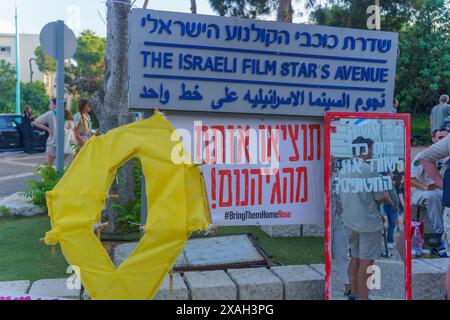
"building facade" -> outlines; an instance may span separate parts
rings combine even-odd
[[[40,81],[44,82],[48,95],[51,97],[55,96],[55,75],[52,73],[47,74],[42,72],[39,70],[35,60],[35,49],[40,45],[39,36],[38,34],[20,34],[19,37],[20,80],[25,83],[32,81]],[[15,34],[10,34],[0,33],[0,59],[4,60],[15,68],[16,64],[16,57]]]

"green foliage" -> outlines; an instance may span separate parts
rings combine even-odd
[[[3,60],[0,60],[0,113],[15,113],[15,94],[16,90],[15,77],[15,69]],[[22,106],[29,104],[33,109],[34,113],[39,114],[44,112],[47,108],[49,97],[47,96],[44,83],[40,81],[35,81],[30,83],[24,83],[22,81],[20,85],[21,89],[21,100]]]
[[[15,69],[8,63],[4,60],[0,58],[0,113],[13,113],[15,109]]]
[[[400,34],[400,56],[398,60],[397,67],[396,95],[400,101],[402,112],[410,112],[414,115],[418,113],[429,113],[432,107],[438,103],[438,99],[440,94],[450,91],[450,21],[448,18],[450,15],[450,2],[447,0],[426,0],[424,6],[417,14],[415,24],[408,27]]]
[[[41,46],[38,46],[35,50],[34,52],[36,57],[35,61],[37,65],[39,70],[44,73],[51,73],[56,72],[56,60],[50,56],[46,54]]]
[[[429,124],[429,115],[423,114],[419,114],[411,117],[411,133],[412,141],[414,145],[427,145],[431,143],[431,140]]]
[[[132,160],[134,163],[134,170],[135,188],[134,192],[136,196],[134,200],[125,205],[117,204],[111,204],[112,208],[117,209],[122,213],[117,219],[118,227],[122,230],[126,232],[131,232],[137,228],[137,224],[140,224],[141,216],[141,188],[142,166],[140,161],[137,157]],[[119,179],[119,183],[121,183],[120,178]]]
[[[106,46],[106,38],[100,37],[90,30],[85,30],[78,38],[76,51],[73,58],[77,63],[66,67],[65,78],[67,86],[71,93],[80,95],[87,98],[101,87],[104,79]]]
[[[222,16],[228,16],[246,18],[255,18],[261,15],[268,14],[277,7],[278,0],[209,0],[212,9]]]
[[[33,113],[39,115],[46,112],[48,107],[49,99],[50,99],[47,94],[44,83],[40,81],[35,81],[27,83],[21,83],[21,102],[23,106],[27,104],[31,106],[33,110]]]
[[[326,5],[318,5],[313,11],[310,16],[311,20],[316,24],[340,27],[356,28],[367,29],[367,20],[371,14],[367,13],[367,8],[375,3],[373,0],[329,0]],[[404,25],[410,22],[417,10],[422,7],[424,0],[384,0],[380,1],[381,13],[381,29],[389,31],[398,31],[402,29]]]
[[[62,176],[52,167],[45,164],[37,167],[36,171],[34,173],[42,180],[29,180],[28,183],[27,190],[22,193],[25,197],[30,198],[30,202],[41,207],[46,207],[46,202],[45,193],[53,189],[58,182]]]
[[[0,216],[5,216],[9,214],[9,209],[6,207],[2,205],[0,205]]]
[[[140,220],[141,205],[140,200],[130,201],[127,205],[115,204],[111,204],[111,208],[117,209],[121,211],[121,215],[117,217],[116,221],[118,226],[120,230],[122,230],[126,232],[130,232],[136,229],[138,226],[133,224],[139,224]],[[132,224],[128,223],[131,222]]]

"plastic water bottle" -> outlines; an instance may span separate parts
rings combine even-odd
[[[415,226],[413,230],[414,230],[412,238],[412,245],[413,255],[414,253],[416,257],[421,257],[423,252],[423,248],[424,240],[422,237],[419,226]]]

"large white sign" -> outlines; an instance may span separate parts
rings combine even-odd
[[[175,149],[171,160],[181,162],[191,158],[202,168],[212,214],[213,223],[217,225],[246,225],[323,224],[324,201],[323,152],[323,131],[321,119],[300,119],[296,117],[277,117],[271,116],[244,118],[238,115],[231,115],[224,117],[209,114],[199,117],[194,114],[178,114],[168,113],[167,117],[176,129],[190,155],[187,159]]]
[[[343,111],[390,112],[395,79],[398,35],[394,33],[298,24],[283,23],[139,9],[133,9],[130,18],[129,74],[129,105],[131,109],[147,109],[156,108],[172,110],[303,115],[321,116],[326,110]]]

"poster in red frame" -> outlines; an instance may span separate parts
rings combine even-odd
[[[351,293],[350,298],[367,298],[368,293],[371,299],[381,298],[410,300],[412,295],[411,282],[411,208],[410,204],[411,180],[410,166],[411,162],[410,149],[410,114],[335,112],[326,112],[325,117],[324,141],[325,153],[324,165],[325,205],[325,299],[349,299],[344,294],[349,288],[344,285],[345,276],[340,276],[343,263],[336,262],[338,253],[344,251],[344,243],[355,251],[361,239],[355,229],[361,231],[375,225],[352,214],[357,208],[358,197],[363,197],[365,193],[378,194],[376,206],[385,200],[380,198],[379,194],[391,193],[396,189],[396,181],[400,181],[402,194],[397,192],[399,202],[398,209],[402,212],[403,232],[395,234],[397,245],[388,249],[389,237],[387,223],[381,222],[382,227],[376,227],[377,232],[382,232],[381,247],[384,257],[376,260],[373,253],[379,249],[365,244],[366,250],[362,244],[361,249],[355,256],[360,256],[361,260],[348,258],[350,266],[347,276],[354,278],[355,266],[354,261],[362,261],[361,267],[371,259],[375,259],[375,262],[367,275],[366,287],[372,286],[371,290],[363,289],[358,293],[361,297]],[[393,278],[386,272],[383,279],[383,267],[387,264],[403,266],[403,271]],[[337,240],[333,244],[333,239],[338,235],[337,228],[345,235],[346,241]],[[352,176],[358,163],[364,163],[364,170],[355,170],[359,173]],[[361,179],[361,172],[373,175],[367,179]],[[397,283],[404,273],[404,288]],[[340,207],[341,219],[336,225],[336,212],[339,212]],[[380,237],[366,242],[377,244]],[[355,288],[355,280],[349,281]],[[359,212],[371,212],[367,209]],[[378,184],[373,184],[376,178]],[[341,202],[336,205],[336,199]],[[361,287],[356,284],[356,290]],[[368,179],[372,179],[370,185]],[[363,283],[360,278],[359,284]]]

